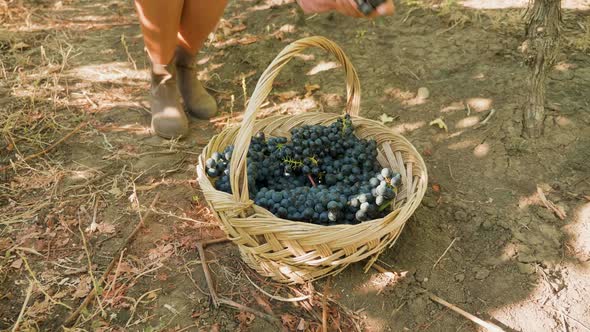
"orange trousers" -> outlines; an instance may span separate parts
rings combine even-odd
[[[209,34],[215,27],[219,21],[227,4],[227,0],[139,0],[135,0],[136,7],[146,47],[152,63],[165,65],[170,63],[173,58],[177,46],[183,47],[191,54],[196,54],[202,47]]]

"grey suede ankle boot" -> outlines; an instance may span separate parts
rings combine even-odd
[[[186,110],[191,114],[202,119],[208,119],[214,116],[217,111],[217,105],[215,100],[205,89],[201,83],[197,78],[196,57],[187,52],[185,49],[179,46],[176,50],[176,66],[178,81],[178,88],[183,99]]]
[[[187,134],[188,130],[188,119],[180,104],[177,86],[175,69],[173,64],[165,65],[153,64],[151,76],[152,77],[151,88],[151,107],[152,117],[151,124],[152,128],[157,135],[166,138],[178,138]]]

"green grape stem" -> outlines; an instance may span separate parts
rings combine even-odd
[[[391,200],[387,202],[388,203],[382,205],[379,207],[379,211],[383,211],[384,210],[388,207],[393,204],[394,199],[391,199]]]
[[[303,162],[290,158],[287,158],[283,159],[283,162],[295,168],[300,168],[303,166]]]
[[[313,165],[317,166],[319,162],[319,161],[316,156],[314,156],[306,158],[311,161]]]
[[[345,131],[348,126],[347,122],[345,120],[345,116],[343,116],[342,119],[342,127],[341,136],[344,136],[345,135]]]

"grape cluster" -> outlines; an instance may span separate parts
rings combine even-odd
[[[353,224],[382,217],[388,213],[387,209],[395,197],[400,184],[401,176],[388,168],[382,168],[377,161],[377,143],[373,140],[360,139],[354,135],[354,130],[350,116],[346,115],[329,125],[307,125],[291,129],[291,140],[284,137],[265,137],[265,133],[259,132],[252,138],[247,157],[248,188],[256,204],[265,208],[281,218],[327,225],[340,223]],[[233,146],[228,146],[223,152],[214,152],[210,158],[206,160],[206,171],[208,176],[215,178],[215,189],[231,193],[229,174]]]

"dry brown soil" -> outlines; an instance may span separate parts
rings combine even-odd
[[[586,1],[569,1],[564,12],[564,40],[559,60],[548,81],[548,112],[545,136],[535,141],[522,139],[520,132],[527,68],[518,49],[523,39],[522,8],[480,9],[449,1],[439,4],[407,0],[395,16],[371,21],[348,18],[332,14],[303,16],[290,1],[232,1],[220,26],[200,55],[200,77],[220,103],[220,117],[213,122],[191,119],[191,136],[179,141],[167,141],[149,134],[148,64],[132,4],[126,1],[0,1],[0,166],[10,166],[0,173],[0,329],[11,329],[23,307],[29,285],[34,285],[19,323],[21,331],[61,331],[64,319],[78,306],[112,259],[120,261],[97,298],[80,316],[74,331],[271,331],[279,329],[262,319],[227,307],[212,309],[195,242],[223,236],[204,204],[194,179],[198,154],[211,136],[228,124],[239,122],[245,99],[242,81],[248,97],[262,71],[286,44],[303,36],[323,35],[339,43],[357,68],[362,86],[362,116],[378,120],[385,113],[394,120],[386,125],[407,137],[424,156],[429,172],[429,189],[421,206],[409,221],[395,246],[382,254],[379,264],[394,272],[393,277],[354,265],[332,279],[328,294],[340,304],[329,305],[329,329],[351,330],[352,320],[364,331],[477,331],[478,326],[427,298],[426,290],[509,331],[587,331],[590,326],[590,82],[590,17]],[[208,246],[207,256],[219,294],[279,318],[284,329],[316,330],[321,326],[322,300],[286,303],[269,298],[256,289],[245,276],[268,291],[282,296],[315,294],[311,286],[289,289],[262,279],[242,264],[232,243]],[[285,68],[262,112],[341,111],[344,78],[330,57],[311,50]],[[142,229],[122,256],[113,257],[158,193],[159,197]],[[51,151],[24,163],[23,158],[45,149],[85,121],[89,124]],[[566,216],[563,220],[539,202],[538,187]],[[422,86],[430,90],[427,100],[413,98]],[[441,116],[449,132],[428,124]],[[325,290],[325,280],[313,283],[315,290]],[[85,239],[93,273],[89,274]],[[493,2],[465,1],[467,5]],[[494,114],[482,124],[493,108]]]

